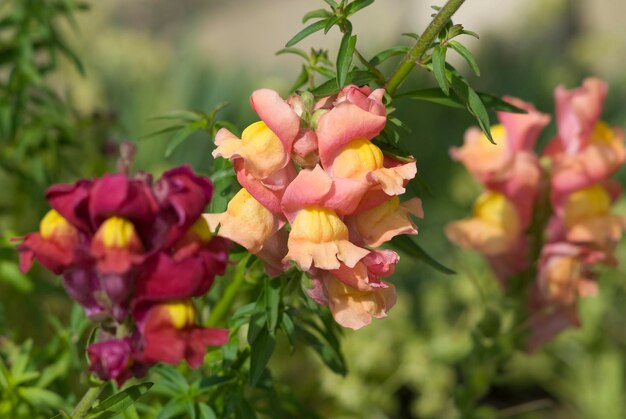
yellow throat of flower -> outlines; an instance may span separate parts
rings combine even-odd
[[[284,148],[282,143],[276,134],[261,120],[250,125],[243,131],[241,139],[250,157],[254,157],[254,155],[263,155],[274,156],[277,160],[282,160],[284,153]]]
[[[346,226],[333,210],[319,207],[308,207],[299,211],[291,227],[290,238],[297,239],[302,239],[316,243],[323,243],[338,240],[347,240],[349,234]]]
[[[211,241],[212,235],[210,228],[206,220],[201,216],[190,228],[188,234],[190,234],[195,238],[203,243],[207,243]]]
[[[473,216],[495,227],[497,227],[516,235],[519,230],[519,216],[514,206],[503,194],[494,192],[484,192],[475,202],[473,210]]]
[[[589,141],[593,144],[606,144],[611,145],[615,138],[615,133],[605,122],[599,121],[594,127]]]
[[[611,203],[611,198],[607,191],[601,186],[597,184],[575,192],[570,195],[566,203],[564,215],[566,225],[570,227],[588,218],[601,215],[608,214]]]
[[[368,172],[383,168],[383,154],[381,150],[369,140],[365,138],[360,138],[351,141],[341,150],[335,158],[333,164],[333,175],[337,177],[346,178],[358,178],[363,176]]]
[[[138,239],[134,225],[129,221],[123,218],[114,216],[107,219],[102,223],[95,235],[103,244],[106,248],[128,248],[139,240]]]
[[[73,226],[55,210],[51,209],[45,215],[40,222],[39,230],[40,234],[43,239],[49,239],[56,235],[61,235],[65,236],[70,235],[76,235],[78,230]]]
[[[194,304],[191,300],[182,300],[180,301],[174,301],[162,304],[162,306],[170,317],[171,323],[176,329],[183,329],[192,325],[195,323],[196,311]]]

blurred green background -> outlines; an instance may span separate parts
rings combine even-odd
[[[349,372],[346,378],[332,374],[308,350],[278,350],[271,364],[277,380],[320,417],[345,418],[459,418],[454,400],[469,387],[479,396],[485,417],[536,418],[626,418],[626,293],[624,267],[603,270],[599,275],[600,295],[580,301],[582,329],[567,331],[532,355],[507,347],[506,335],[519,332],[510,322],[510,308],[481,257],[455,248],[442,234],[445,223],[468,215],[479,189],[460,165],[449,160],[448,147],[461,144],[464,132],[473,122],[468,113],[434,105],[398,100],[398,117],[412,127],[407,142],[433,195],[424,197],[426,218],[420,221],[418,242],[438,260],[459,273],[448,277],[404,255],[393,279],[399,290],[399,300],[389,317],[355,333],[346,329],[343,341]],[[301,26],[300,17],[310,9],[323,7],[323,2],[278,0],[216,1],[112,0],[92,2],[90,10],[77,15],[77,29],[65,28],[67,39],[83,62],[86,75],[79,74],[69,62],[61,61],[61,69],[49,78],[56,91],[68,100],[78,117],[103,124],[97,132],[81,130],[81,144],[71,158],[79,161],[77,172],[52,171],[51,180],[66,181],[115,169],[116,144],[126,140],[136,144],[138,151],[133,168],[157,174],[171,166],[186,163],[203,173],[211,168],[212,138],[196,133],[167,159],[163,157],[169,136],[146,137],[164,125],[150,118],[177,109],[208,111],[222,101],[230,104],[219,114],[242,129],[255,120],[247,99],[252,89],[270,86],[286,96],[301,66],[296,56],[273,56]],[[626,14],[626,6],[610,0],[545,0],[519,1],[468,0],[453,20],[480,34],[481,40],[467,42],[482,70],[481,78],[470,77],[464,62],[455,62],[477,89],[500,95],[513,95],[534,103],[542,112],[553,113],[552,91],[557,84],[574,87],[591,74],[606,79],[610,87],[603,120],[623,128],[626,115],[626,73],[621,69],[626,51],[626,29],[618,19]],[[51,335],[49,319],[54,316],[69,322],[68,299],[57,280],[37,269],[26,277],[17,273],[14,254],[0,261],[0,334],[19,342],[31,337],[37,343],[47,342]],[[379,0],[354,19],[361,52],[368,56],[397,43],[409,44],[410,38],[398,38],[401,32],[421,32],[430,14],[429,3],[415,0]],[[46,210],[42,197],[45,184],[20,183],[6,170],[2,174],[1,223],[4,239],[33,230]],[[327,37],[317,34],[303,45],[329,48],[332,56],[338,45],[338,33],[331,32]],[[429,75],[415,71],[403,89],[437,85]],[[542,136],[541,145],[555,133],[553,122]],[[511,355],[507,362],[496,362],[498,352]],[[626,214],[626,205],[620,202],[616,211]],[[497,377],[489,388],[486,382],[492,373]],[[623,245],[617,255],[624,262]]]

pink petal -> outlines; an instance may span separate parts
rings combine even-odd
[[[283,144],[288,157],[291,153],[292,145],[300,129],[300,119],[286,101],[282,99],[278,93],[269,89],[260,89],[253,92],[250,99],[251,105],[254,110],[267,125],[279,138]]]
[[[386,122],[386,117],[383,115],[377,115],[367,111],[354,104],[347,102],[343,102],[338,105],[322,116],[319,121],[316,132],[317,132],[320,157],[323,167],[330,170],[335,157],[341,150],[345,146],[351,141],[360,138],[372,139],[380,133],[384,127]]]
[[[509,146],[513,151],[532,151],[541,131],[550,122],[550,116],[537,111],[533,105],[516,98],[510,97],[504,97],[505,101],[525,110],[529,113],[523,114],[504,112],[497,112],[497,116],[501,123],[505,126],[507,134]]]
[[[582,86],[568,91],[562,86],[558,86],[555,91],[556,113],[558,134],[567,152],[571,154],[575,153],[586,146],[589,135],[598,121],[601,114],[608,87],[606,83],[599,79],[595,78],[588,78],[583,81]]]

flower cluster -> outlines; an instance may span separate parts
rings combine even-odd
[[[256,90],[251,96],[251,105],[261,120],[248,126],[239,138],[224,128],[217,133],[214,155],[232,160],[238,181],[243,187],[229,203],[225,213],[204,215],[213,229],[219,228],[218,234],[242,245],[265,262],[268,274],[276,275],[288,268],[291,261],[300,269],[309,273],[315,283],[309,293],[318,303],[329,305],[336,321],[346,327],[357,329],[370,323],[372,317],[381,318],[395,304],[395,286],[380,279],[392,275],[399,256],[391,250],[372,250],[399,234],[416,234],[417,230],[409,215],[423,216],[421,202],[417,197],[401,203],[399,195],[404,194],[406,183],[416,175],[415,161],[411,158],[401,161],[385,154],[372,141],[386,125],[386,109],[382,101],[385,90],[351,85],[344,88],[337,95],[314,102],[309,94],[282,99],[276,92],[266,89]]]
[[[41,220],[39,232],[27,234],[19,246],[21,270],[28,271],[35,259],[52,272],[63,277],[63,284],[70,295],[83,306],[88,317],[100,325],[96,341],[88,347],[91,370],[103,379],[114,379],[120,384],[132,376],[140,376],[156,362],[179,363],[184,359],[194,368],[202,363],[207,346],[218,346],[227,342],[227,330],[202,327],[196,324],[196,309],[191,299],[205,294],[212,285],[215,275],[223,275],[228,261],[228,241],[212,236],[202,213],[212,194],[212,185],[208,179],[196,175],[186,166],[167,171],[156,183],[146,174],[132,178],[124,174],[109,174],[93,180],[81,180],[73,184],[62,184],[51,186],[45,195],[52,208]]]
[[[526,110],[526,114],[498,113],[502,125],[492,127],[492,134],[498,145],[491,145],[478,130],[469,129],[463,147],[451,151],[452,157],[463,162],[473,176],[483,184],[486,190],[475,203],[472,218],[451,223],[446,228],[447,236],[457,244],[480,251],[486,256],[498,278],[505,284],[506,278],[533,267],[529,245],[529,228],[534,214],[549,211],[548,223],[532,233],[542,240],[536,268],[537,273],[529,304],[532,315],[529,345],[533,348],[548,340],[566,327],[579,324],[576,308],[577,297],[596,293],[593,266],[599,263],[615,265],[614,250],[624,227],[624,218],[610,212],[611,206],[621,192],[619,186],[608,178],[626,161],[623,132],[599,120],[608,86],[600,80],[589,77],[579,88],[569,91],[560,85],[555,91],[557,134],[542,151],[546,165],[541,165],[533,150],[535,142],[541,130],[549,122],[549,117],[536,111],[531,105],[509,97],[509,102]],[[545,202],[537,200],[545,195]]]

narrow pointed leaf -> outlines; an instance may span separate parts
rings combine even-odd
[[[455,93],[465,104],[468,110],[476,119],[480,127],[491,142],[495,144],[490,131],[490,122],[487,110],[480,97],[467,83],[464,79],[454,73],[451,73],[451,86]]]
[[[446,55],[447,47],[442,47],[438,45],[434,48],[432,56],[432,66],[433,72],[438,83],[442,91],[447,95],[449,95],[450,86],[448,80],[446,76],[446,72],[445,59]]]
[[[375,1],[373,0],[355,0],[347,6],[345,12],[347,16],[351,16],[352,15],[358,11],[370,5]]]
[[[250,362],[250,374],[249,381],[251,386],[256,386],[263,373],[270,358],[275,348],[276,344],[275,338],[270,335],[268,331],[264,329],[257,337],[253,345],[251,345]]]
[[[401,55],[408,53],[410,47],[402,46],[396,46],[398,47],[393,47],[380,52],[369,61],[371,65],[375,66],[394,56]]]
[[[90,418],[96,418],[101,419],[113,417],[124,411],[129,406],[132,404],[152,387],[153,383],[147,382],[128,387],[122,391],[111,396],[89,410],[88,414]]]
[[[396,96],[396,98],[407,98],[426,101],[454,108],[465,108],[464,103],[459,100],[455,94],[447,95],[437,88],[428,88],[426,89],[421,89],[404,93]]]
[[[403,36],[411,37],[412,38],[416,40],[416,41],[419,40],[419,35],[416,33],[408,32],[410,33],[402,33]]]
[[[274,336],[279,321],[281,297],[281,282],[279,278],[271,278],[265,280],[264,285],[265,290],[264,294],[265,298],[265,306],[267,322],[267,327],[270,334]]]
[[[479,39],[479,35],[475,32],[467,30],[464,30],[460,33],[471,36],[477,39]]]
[[[346,32],[343,37],[340,46],[337,58],[337,80],[339,88],[341,88],[345,85],[352,61],[356,42],[356,35],[351,36],[351,32]]]
[[[448,42],[448,45],[454,49],[457,52],[465,59],[472,70],[477,76],[480,76],[480,70],[477,64],[475,59],[470,51],[463,45],[456,41],[453,40]]]
[[[371,81],[376,79],[376,76],[367,71],[356,70],[349,73],[347,83],[353,83],[357,85],[363,85],[368,83]],[[327,96],[337,92],[339,90],[337,82],[337,79],[331,79],[313,89],[312,93],[316,96]]]
[[[165,151],[165,156],[169,158],[178,146],[179,146],[186,140],[196,131],[200,129],[204,128],[204,121],[199,121],[186,126],[178,131],[172,138],[169,143]]]
[[[400,235],[395,237],[391,240],[391,244],[396,248],[406,254],[424,262],[433,268],[442,273],[450,275],[456,273],[455,271],[445,266],[437,261],[422,249],[416,242],[406,235]]]
[[[335,15],[333,15],[333,16],[328,19],[327,18],[326,24],[324,28],[324,34],[327,34],[332,27],[339,21],[339,17]]]
[[[287,42],[286,47],[291,47],[310,35],[325,28],[327,23],[328,19],[324,19],[311,24],[303,29],[299,32]]]
[[[298,55],[308,61],[310,59],[309,58],[308,54],[304,51],[298,48],[290,47],[292,48],[284,48],[276,52],[275,55],[280,55],[289,53]]]
[[[302,19],[302,23],[306,23],[309,20],[315,18],[327,18],[331,16],[331,12],[325,9],[318,9],[309,12],[304,15]]]
[[[527,111],[521,108],[515,106],[503,100],[496,96],[481,92],[477,92],[483,103],[487,108],[497,111],[501,111],[515,113],[527,113]]]
[[[465,105],[453,91],[448,97],[440,89],[434,88],[426,88],[407,92],[397,95],[396,99],[406,98],[410,99],[427,101],[433,103],[455,108],[465,108]],[[493,95],[481,92],[476,92],[487,109],[491,109],[497,111],[502,111],[516,113],[528,113],[523,109],[519,108]]]
[[[309,74],[307,68],[303,65],[300,73],[298,77],[290,89],[290,93],[295,91],[306,83],[309,79]]]

